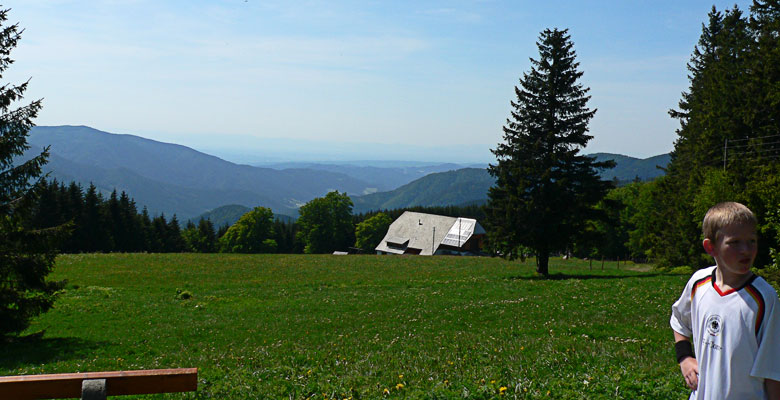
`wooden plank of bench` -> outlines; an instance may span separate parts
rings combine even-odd
[[[176,369],[97,372],[58,374],[8,376],[0,377],[0,399],[17,400],[40,399],[80,398],[82,381],[93,379],[106,379],[107,396],[195,391],[197,388],[197,368],[182,368]]]

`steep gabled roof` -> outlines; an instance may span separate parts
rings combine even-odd
[[[381,243],[376,247],[376,251],[398,254],[411,253],[423,255],[433,255],[441,244],[445,244],[454,247],[459,247],[469,239],[471,235],[485,233],[484,229],[475,220],[406,211],[390,225],[387,233]]]

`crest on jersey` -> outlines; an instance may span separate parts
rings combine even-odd
[[[712,315],[707,318],[706,324],[708,333],[712,336],[717,336],[721,332],[722,328],[722,318],[718,315]]]

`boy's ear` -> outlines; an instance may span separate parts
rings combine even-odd
[[[704,249],[709,255],[714,256],[714,245],[713,241],[708,238],[705,238],[702,243]]]

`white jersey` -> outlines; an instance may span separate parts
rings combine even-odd
[[[715,266],[696,271],[687,284],[681,296],[672,307],[671,326],[673,330],[684,336],[692,338],[699,369],[698,389],[692,392],[690,398],[698,400],[710,399],[728,400],[766,399],[764,378],[780,381],[780,312],[777,292],[762,278],[753,275],[740,289],[723,291],[715,284]]]

